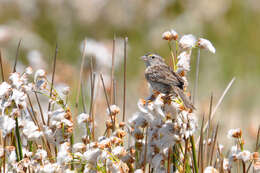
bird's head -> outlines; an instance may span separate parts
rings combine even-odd
[[[141,57],[144,61],[147,67],[150,66],[157,65],[163,63],[165,63],[163,58],[160,56],[156,54],[152,53],[149,53],[145,54],[145,55]]]

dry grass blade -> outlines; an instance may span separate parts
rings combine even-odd
[[[83,81],[81,81],[81,95],[83,108],[83,112],[86,113],[86,103],[85,99],[84,86]]]
[[[19,51],[21,43],[22,40],[20,39],[17,47],[15,60],[13,68],[13,73],[16,72],[16,67],[18,59],[19,53]]]
[[[147,142],[148,138],[148,127],[147,125],[146,131],[145,142],[145,146],[144,159],[144,166],[143,164],[144,168],[145,169],[143,169],[145,173],[146,171],[146,163],[147,155],[148,141]]]
[[[112,124],[113,124],[112,130],[114,131],[115,127],[115,124],[112,117],[112,112],[111,111],[109,102],[106,89],[103,78],[103,76],[101,73],[100,76],[102,83],[103,87],[106,100],[107,105],[109,112]]]
[[[246,171],[246,173],[248,173],[254,161],[252,161],[254,160],[250,161],[250,163]]]
[[[246,173],[246,165],[244,161],[242,159],[242,165],[243,173]]]
[[[167,163],[168,161],[167,166],[167,173],[170,173],[171,171],[171,166],[170,168],[171,164],[171,161],[172,149],[173,148],[169,147],[168,156],[168,157],[167,161],[168,159]]]
[[[114,78],[113,83],[113,104],[116,104],[116,95],[117,95],[116,91],[117,87],[116,85],[116,81]]]
[[[92,127],[94,127],[95,120],[95,114],[93,112],[94,94],[95,90],[95,84],[96,74],[94,73],[92,78],[91,85],[91,94],[90,107],[89,114],[92,120]],[[95,133],[95,128],[93,128],[92,131],[92,139],[94,139]]]
[[[206,136],[206,141],[208,141],[210,133],[211,125],[211,117],[210,119],[212,110],[213,102],[213,94],[212,92],[210,99],[209,111],[208,118],[208,126]],[[200,140],[200,135],[197,140],[196,145],[197,146]],[[207,153],[207,145],[205,145],[205,150],[206,152],[204,153]],[[204,133],[205,132],[204,127],[202,133]],[[207,160],[206,157],[205,159]]]
[[[255,152],[257,152],[259,148],[259,144],[260,132],[260,127],[259,125],[257,135],[255,148]],[[248,173],[254,161],[251,161],[246,171],[246,173]]]
[[[217,140],[218,131],[219,127],[219,124],[218,123],[216,128],[214,137],[211,150],[210,163],[211,166],[212,164],[214,153],[215,147]]]
[[[78,108],[79,98],[80,93],[80,89],[83,73],[85,59],[86,49],[86,39],[84,42],[83,49],[82,58],[80,70],[79,79],[76,98],[76,104],[75,102],[76,109]]]
[[[34,118],[33,114],[29,108],[28,106],[27,109],[27,110],[31,118],[34,123],[35,124],[39,127],[37,120]],[[33,110],[32,109],[32,111],[33,111]]]
[[[43,131],[41,127],[35,114],[35,112],[31,101],[30,97],[28,93],[26,93],[28,101],[29,101],[29,104],[31,108],[31,111],[27,105],[27,110],[29,114],[35,125],[37,125],[38,128],[42,131]],[[50,143],[46,142],[46,147],[48,144],[49,153],[49,157],[51,154],[49,144]],[[43,138],[42,140],[44,140]],[[47,141],[46,139],[45,141]]]
[[[256,153],[258,151],[259,145],[260,131],[260,124],[258,128],[258,129],[256,142],[255,151]]]
[[[53,65],[52,78],[51,82],[50,95],[49,93],[50,100],[52,96],[52,92],[54,83],[54,79],[56,68],[56,61],[58,50],[58,45],[56,44],[55,52],[54,56]],[[49,101],[48,108],[48,112],[49,112],[51,108],[51,104]],[[48,119],[48,123],[49,125],[49,121]]]
[[[31,119],[34,119],[37,126],[42,132],[43,130],[43,128],[39,123],[35,114],[35,112],[30,98],[28,94],[27,93],[27,97],[31,108],[31,112],[27,106],[27,109],[31,117],[35,117],[33,118]],[[46,147],[46,148],[48,155],[49,158],[52,158],[51,150],[50,145],[47,139],[46,138],[45,133],[43,133],[42,141],[43,143]],[[37,97],[37,93],[35,91],[35,93]],[[37,102],[39,101],[38,99]]]
[[[204,154],[203,147],[203,142],[204,138],[203,134],[204,120],[204,115],[203,115],[201,128],[200,135],[199,149],[198,160],[198,166],[200,167],[201,171],[202,172],[203,172],[204,166],[203,162],[204,162],[203,158]]]
[[[2,53],[0,48],[0,60],[1,72],[2,82],[6,81],[5,80],[4,75],[3,63],[2,58]]]
[[[111,82],[110,87],[111,91],[110,96],[110,103],[113,104],[114,104],[114,69],[115,53],[115,46],[116,36],[114,35],[113,43],[112,54],[112,58],[111,73]]]
[[[36,92],[35,93],[34,91],[37,102],[40,112],[42,121],[43,124],[46,125],[43,114],[42,108],[40,104],[40,102],[38,96]]]
[[[183,163],[183,172],[185,172],[186,168],[186,164],[188,149],[188,141],[186,138],[185,143],[185,149]]]
[[[220,146],[218,142],[217,143],[217,150],[219,154],[220,164],[220,173],[224,173],[223,162],[223,157],[221,153],[221,150],[219,146]],[[217,159],[215,162],[215,166],[217,163]]]
[[[28,94],[29,93],[25,93],[27,94],[27,99],[28,97],[29,104],[31,108],[31,112],[29,109],[29,107],[27,107],[27,109],[32,119],[39,128],[39,124],[36,115],[35,117],[35,112],[30,98]]]
[[[90,103],[89,114],[93,120],[92,112],[93,108],[94,91],[95,87],[95,79],[96,75],[97,74],[93,73],[93,63],[92,59],[93,59],[91,56],[90,69],[90,75],[91,89],[91,94]]]
[[[212,92],[210,99],[209,113],[208,116],[208,126],[206,136],[206,140],[205,151],[205,162],[203,160],[204,164],[206,161],[206,164],[208,164],[209,158],[208,160],[210,149],[208,145],[209,137],[210,139],[211,127],[211,115],[213,103],[213,94]],[[204,131],[203,132],[204,134]],[[200,140],[200,137],[199,138]]]
[[[227,86],[223,93],[214,109],[213,109],[210,119],[206,124],[203,130],[204,133],[207,128],[210,120],[211,121],[212,120],[217,110],[224,98],[230,88],[235,80],[235,78],[234,76]]]
[[[3,172],[6,172],[6,150],[4,149],[3,158]],[[6,148],[6,136],[4,139],[3,148],[5,148]]]
[[[125,122],[125,112],[126,98],[126,60],[127,54],[126,56],[127,52],[127,45],[128,39],[129,38],[125,37],[124,42],[124,84],[123,99],[123,122]]]

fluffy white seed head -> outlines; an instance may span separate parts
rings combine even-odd
[[[210,51],[210,52],[215,54],[216,50],[215,48],[209,40],[203,38],[199,38],[198,41],[198,45],[199,47],[207,50]]]
[[[190,34],[182,36],[179,42],[179,46],[183,49],[190,49],[194,47],[195,47],[196,43],[197,40],[196,40],[195,36],[191,35],[193,34]]]

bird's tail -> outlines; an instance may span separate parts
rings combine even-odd
[[[175,87],[175,90],[177,93],[181,98],[183,102],[185,107],[190,109],[195,110],[196,109],[192,103],[191,102],[189,98],[184,94],[183,90],[177,87]]]

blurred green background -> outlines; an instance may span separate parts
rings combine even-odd
[[[90,43],[96,44],[91,51],[98,50],[98,46],[105,47],[108,55],[104,55],[104,60],[95,59],[95,71],[104,73],[109,79],[111,58],[112,42],[115,34],[117,38],[116,45],[116,56],[117,104],[122,108],[122,81],[123,37],[128,36],[127,83],[127,116],[138,110],[136,105],[137,99],[146,97],[148,93],[143,75],[145,67],[138,57],[150,51],[158,53],[166,58],[170,56],[167,42],[161,39],[162,32],[173,28],[181,35],[190,33],[210,40],[216,48],[216,54],[213,55],[205,51],[201,51],[201,57],[198,99],[197,103],[199,120],[201,114],[208,112],[209,98],[211,93],[214,93],[215,105],[229,81],[235,76],[236,80],[220,107],[214,119],[215,123],[220,121],[221,131],[225,136],[227,129],[241,127],[250,139],[254,139],[260,120],[259,115],[259,97],[260,51],[259,47],[260,33],[260,1],[254,0],[219,0],[215,1],[201,0],[196,1],[192,0],[112,0],[75,0],[71,1],[59,0],[29,0],[25,1],[17,0],[0,0],[0,45],[5,63],[6,70],[11,67],[14,59],[17,45],[20,39],[22,40],[19,62],[20,68],[30,65],[34,68],[45,68],[51,71],[51,65],[56,43],[59,47],[58,60],[57,83],[67,83],[75,91],[78,78],[81,56],[80,46],[85,38],[88,47]],[[190,90],[192,90],[195,73],[195,66],[196,49],[192,61],[192,69],[190,75]],[[88,85],[88,64],[86,64],[85,74],[86,86]],[[97,97],[104,98],[101,92]],[[99,105],[106,106],[100,101]],[[98,114],[104,113],[105,108]]]

